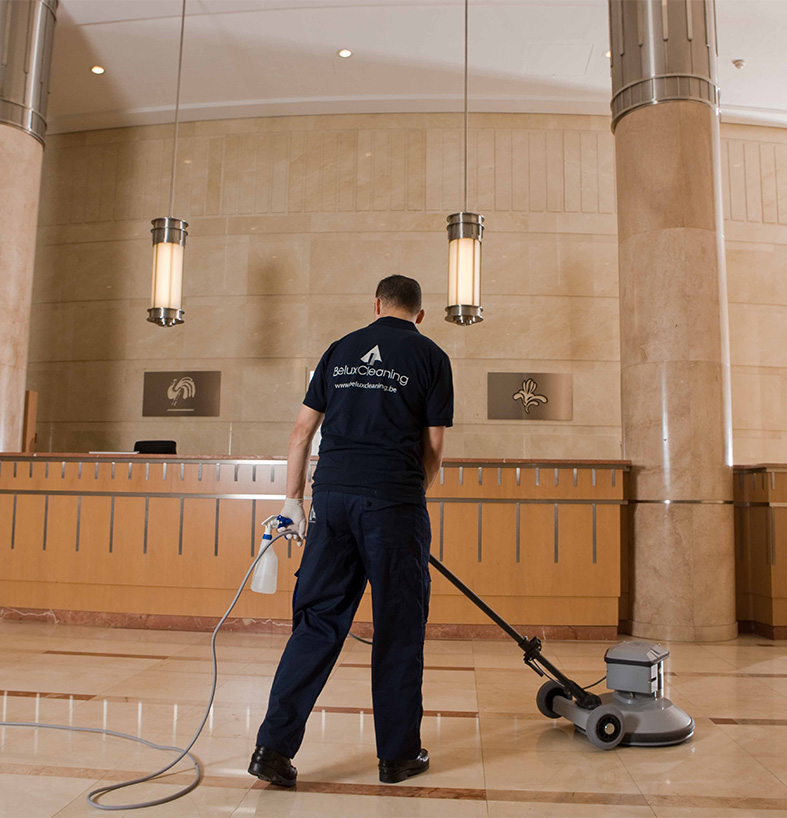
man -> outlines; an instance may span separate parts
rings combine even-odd
[[[290,762],[302,743],[306,721],[340,653],[368,579],[371,585],[374,628],[372,655],[372,688],[380,780],[391,784],[428,770],[430,756],[421,746],[423,647],[430,591],[428,563],[431,534],[424,493],[440,470],[445,428],[453,424],[453,388],[449,356],[416,329],[424,318],[419,282],[397,274],[380,281],[374,299],[375,322],[331,344],[318,364],[291,435],[288,454],[287,497],[281,514],[294,522],[285,529],[301,538],[307,526],[302,505],[312,438],[322,422],[320,454],[313,481],[309,529],[294,596],[292,634],[285,648],[273,682],[267,714],[261,726],[248,772],[280,786],[293,787],[297,772]]]

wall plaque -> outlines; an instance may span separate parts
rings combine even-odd
[[[219,417],[220,411],[221,371],[178,371],[176,372],[144,372],[143,416],[188,416]]]
[[[488,373],[488,419],[523,420],[573,420],[573,376],[569,374],[539,373]]]

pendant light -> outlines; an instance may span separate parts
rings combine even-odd
[[[464,35],[465,44],[464,59],[464,140],[463,211],[447,216],[447,228],[449,244],[448,303],[445,320],[463,326],[468,326],[483,320],[482,309],[480,304],[481,246],[484,227],[484,216],[468,211],[467,201],[468,151],[468,12],[469,0],[464,1]]]
[[[183,220],[171,216],[152,219],[153,261],[151,306],[148,310],[148,321],[163,327],[169,327],[183,323],[182,298],[182,288],[184,253],[188,224]],[[186,0],[183,0],[182,9],[174,129],[169,213],[173,214],[177,156],[181,81],[186,7]]]

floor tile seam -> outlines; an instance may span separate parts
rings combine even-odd
[[[482,779],[486,795],[485,800],[487,804],[487,813],[489,808],[488,805],[489,801],[488,794],[489,790],[487,786],[486,759],[485,760],[483,731],[481,729],[481,719],[480,714],[476,719],[476,731],[478,740],[477,745],[480,758]],[[478,700],[477,688],[476,691],[476,704]]]
[[[153,704],[197,706],[203,702],[197,700],[188,702],[154,698],[148,699],[144,696],[103,696],[99,694],[59,693],[40,691],[27,691],[5,690],[0,692],[10,697],[29,698],[38,697],[49,700],[98,701],[138,704]],[[727,725],[787,726],[787,719],[714,717],[710,716],[709,720],[716,724]],[[508,715],[527,719],[529,714],[513,711],[434,711],[427,711],[427,715],[441,715],[447,717],[472,717],[485,716],[491,718],[501,718]],[[330,712],[373,712],[372,708],[356,708],[325,705],[315,709]],[[237,705],[217,703],[216,707],[233,707]],[[538,719],[535,714],[530,714],[531,718]],[[255,703],[249,702],[248,706],[253,707]]]
[[[752,693],[745,699],[741,696],[728,696],[722,703],[708,704],[710,695],[707,690],[689,694],[684,690],[667,691],[668,698],[685,709],[689,709],[707,718],[712,718],[709,712],[711,710],[724,710],[730,707],[736,712],[742,710],[750,712],[756,708],[761,713],[763,700],[773,705],[767,709],[771,713],[776,706],[787,708],[787,701],[783,701],[787,696],[779,694],[773,689],[763,685],[762,690]],[[770,716],[752,716],[745,718],[770,719]]]
[[[115,658],[140,659],[156,660],[175,659],[180,657],[165,655],[116,653],[110,652],[76,651],[58,650],[46,650],[39,653],[45,655],[81,656],[88,657]]]
[[[140,776],[140,771],[114,771],[96,768],[65,767],[56,765],[34,764],[25,764],[21,762],[0,762],[0,775],[17,775],[68,778],[77,780],[86,779],[94,779],[98,781],[103,779],[113,772],[120,776],[119,780],[123,780],[123,776],[127,775],[129,779]]]
[[[620,763],[639,794],[643,797],[645,804],[651,808],[651,810],[655,812],[655,810],[649,803],[647,799],[648,795],[643,788],[638,782],[634,774],[626,762],[625,754],[617,750],[613,750]],[[632,758],[636,758],[636,756],[632,756]]]
[[[749,811],[753,809],[764,811],[779,810],[787,810],[787,798],[770,798],[758,796],[747,796],[679,795],[645,794],[650,808],[663,807],[676,807],[693,808],[745,810]]]
[[[84,767],[66,767],[57,765],[35,764],[24,764],[20,762],[0,762],[0,775],[19,775],[35,777],[43,777],[68,778],[76,780],[91,779],[96,781],[121,782],[132,780],[150,773],[149,768],[132,770]],[[222,776],[204,775],[200,785],[212,788],[235,788],[249,790],[254,786],[255,780],[250,776]],[[187,767],[175,773],[146,782],[157,785],[187,785],[193,780],[193,772]]]
[[[509,800],[536,802],[628,804],[635,805],[630,799],[630,793],[611,796],[598,794],[578,798],[574,795],[564,792],[550,793],[550,791],[486,790],[486,800]],[[63,768],[37,766],[28,771],[17,769],[7,769],[7,764],[0,769],[1,774],[24,774],[60,777],[86,778],[93,777],[98,772],[105,772],[106,780],[123,780],[124,776],[133,776],[137,773],[129,771],[103,771],[75,768],[70,775],[63,775]],[[736,803],[732,808],[787,808],[787,799],[774,799],[737,796],[732,798]],[[645,794],[647,801],[645,805],[685,805],[685,798],[680,796],[665,796],[653,794]],[[328,784],[320,788],[320,782],[305,782],[302,791],[313,791],[340,790],[347,787],[373,787],[377,785],[356,785]],[[241,788],[237,786],[242,779],[208,776],[205,780],[205,786]],[[448,797],[445,792],[452,788],[427,788],[417,787],[418,792],[396,793],[385,787],[383,794],[428,797],[433,789],[441,790],[439,797]],[[719,807],[728,805],[730,797],[708,796],[691,796],[705,801],[697,806]],[[355,794],[380,795],[378,792],[356,792]],[[165,782],[154,783],[178,783],[174,777]],[[77,769],[81,775],[72,775]],[[250,781],[249,788],[255,785]]]
[[[713,678],[753,678],[774,679],[787,678],[787,673],[782,674],[758,673],[750,673],[739,671],[715,671],[711,672],[693,671],[669,671],[665,675],[670,677]]]
[[[121,703],[141,705],[166,705],[171,706],[176,705],[186,707],[196,707],[201,705],[204,709],[206,703],[205,699],[196,700],[164,698],[145,697],[144,695],[130,696],[103,696],[98,694],[85,700],[89,701],[113,703]]]
[[[716,717],[708,717],[711,722],[719,726],[723,725],[738,726],[767,726],[780,727],[787,726],[787,719],[748,718]]]
[[[760,759],[747,753],[748,757],[775,783],[779,785],[784,792],[784,796],[778,799],[765,799],[783,801],[784,803],[782,808],[787,809],[787,785],[776,775],[763,764]],[[637,783],[635,776],[626,763],[626,758],[623,754],[619,754],[620,760],[639,791],[647,798],[672,797],[672,796],[663,796],[657,793],[651,793]],[[709,794],[698,796],[686,796],[686,798],[702,797],[708,799],[715,799],[712,807],[724,807],[729,798],[736,799],[753,798],[756,796],[717,796]],[[680,798],[683,796],[674,796],[676,798]],[[632,759],[637,756],[631,756]]]
[[[38,691],[31,691],[4,689],[0,689],[0,698],[7,696],[13,698],[38,698],[52,700],[67,700],[72,699],[76,701],[88,701],[94,699],[98,694],[87,694],[61,693]]]
[[[85,806],[86,797],[91,791],[110,782],[109,778],[102,778],[86,787],[79,795],[51,816],[51,818],[62,818],[72,812],[76,804]],[[239,799],[233,808],[230,817],[235,814],[250,791],[251,783],[248,788],[238,788],[241,792]],[[140,811],[128,810],[121,813],[125,815],[133,815]],[[100,810],[90,807],[90,814],[97,814]],[[156,781],[155,784],[164,783]],[[127,800],[131,800],[129,795]],[[99,803],[101,799],[99,796]]]
[[[86,808],[86,799],[88,794],[101,785],[103,779],[98,779],[87,786],[74,798],[50,817],[53,818],[60,818],[73,812],[77,804]]]
[[[326,795],[352,795],[376,797],[419,798],[439,800],[462,800],[506,802],[618,806],[650,806],[642,793],[607,793],[587,791],[533,790],[513,790],[478,788],[460,788],[452,787],[405,785],[388,786],[384,785],[334,782],[299,781],[295,792],[318,793]],[[253,790],[265,790],[273,787],[267,783],[257,782],[252,785]]]
[[[0,690],[0,698],[3,694],[18,698],[34,698],[38,696],[45,699],[56,700],[94,701],[98,702],[161,705],[196,706],[205,704],[206,699],[177,699],[157,697],[149,697],[143,694],[122,696],[118,695],[61,693],[34,691]],[[424,711],[424,716],[429,717],[441,716],[447,718],[477,718],[482,715],[501,717],[509,716],[528,719],[532,717],[538,720],[538,716],[511,710],[491,711],[479,709],[475,710],[442,710],[430,709]],[[373,713],[373,707],[350,707],[326,705],[318,705],[313,709],[317,712],[324,710],[329,713]],[[255,706],[259,702],[234,702],[230,705],[214,701],[216,707],[242,705]],[[217,693],[233,679],[226,679],[217,686]]]
[[[467,672],[473,672],[477,669],[475,667],[459,666],[424,665],[424,671],[444,671]],[[362,668],[371,669],[371,663],[342,663],[341,665],[337,665],[337,668]],[[490,670],[498,670],[493,668]]]
[[[623,768],[637,790],[644,800],[645,805],[649,806],[655,815],[655,810],[648,804],[647,795],[642,786],[641,787],[636,778],[625,762],[624,753],[622,752],[614,751],[619,760]]]
[[[745,737],[736,738],[735,733],[731,733],[724,729],[725,725],[721,725],[722,732],[733,742],[738,749],[746,755],[758,759],[766,759],[773,758],[782,759],[784,754],[778,753],[758,752],[756,753],[749,749],[744,745]],[[729,725],[730,726],[738,726],[736,725]]]
[[[649,806],[645,796],[642,792],[632,793],[606,793],[589,791],[563,790],[513,790],[495,789],[487,789],[487,801],[498,801],[538,803],[548,803],[574,805],[635,806]]]
[[[221,664],[221,661],[218,665],[218,674],[219,678],[224,677],[223,681],[238,681],[240,677],[247,678],[272,678],[275,674],[275,666],[270,674],[256,673],[246,673],[245,668],[249,665],[258,663],[237,663],[242,664],[241,668],[234,670],[225,668],[228,663]],[[158,673],[198,676],[212,678],[212,670],[194,669],[186,667],[172,666],[164,667],[162,662],[145,669],[149,671],[154,671]]]
[[[106,692],[120,685],[127,683],[133,678],[144,674],[150,672],[150,668],[145,669],[133,669],[126,676],[125,674],[120,678],[114,680],[98,691],[96,695],[100,696]]]
[[[680,796],[666,796],[644,793],[637,787],[637,793],[604,793],[587,791],[537,790],[517,790],[490,788],[465,788],[417,786],[392,787],[383,785],[330,782],[300,781],[295,792],[356,795],[454,800],[463,800],[617,806],[658,806],[685,805],[685,798]],[[27,765],[6,762],[0,764],[0,775],[23,775],[91,780],[99,783],[129,780],[139,776],[140,770],[103,770],[95,768],[67,768],[51,765]],[[690,796],[691,800],[702,799],[702,806],[716,807],[727,806],[730,800],[737,802],[733,808],[787,808],[787,799],[758,798],[743,796],[729,798],[709,795]],[[206,775],[201,785],[213,788],[246,790],[271,788],[268,784],[238,777]],[[154,785],[175,785],[188,783],[192,778],[187,770],[168,777],[148,782]]]
[[[440,800],[486,801],[486,788],[463,788],[399,784],[395,785],[337,782],[298,781],[294,793],[318,793],[324,795],[352,795],[372,797],[416,798]],[[277,789],[265,782],[259,781],[252,784],[251,790]]]

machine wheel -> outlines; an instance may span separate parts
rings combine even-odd
[[[591,712],[586,725],[586,734],[591,743],[597,747],[607,750],[612,749],[620,743],[623,737],[623,715],[618,708],[612,705],[602,705]]]
[[[563,687],[556,682],[550,680],[545,683],[539,688],[536,701],[539,712],[548,718],[555,719],[559,718],[560,714],[556,713],[552,708],[552,702],[556,696],[564,696]]]

